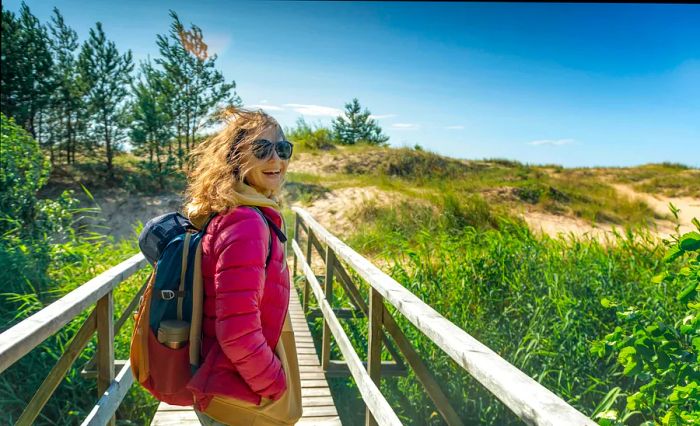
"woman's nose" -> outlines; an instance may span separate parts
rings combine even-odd
[[[276,150],[273,147],[271,156],[269,157],[269,161],[281,161],[281,159],[278,154]]]

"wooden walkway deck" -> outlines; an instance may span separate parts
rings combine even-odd
[[[314,344],[299,300],[296,291],[292,289],[289,308],[298,352],[302,388],[303,416],[297,424],[307,426],[315,425],[328,426],[337,426],[341,425],[325,376],[321,368]],[[188,425],[199,425],[198,419],[191,407],[172,406],[161,402],[151,424],[155,426]]]

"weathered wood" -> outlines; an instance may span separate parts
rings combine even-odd
[[[302,269],[314,293],[330,329],[334,336],[337,344],[351,371],[363,399],[378,422],[383,425],[401,425],[400,421],[384,397],[369,376],[338,320],[334,315],[331,307],[325,298],[322,290],[311,268],[307,263],[298,245],[293,241],[293,250],[299,258]]]
[[[295,206],[292,210],[298,213],[311,232],[322,242],[332,249],[338,258],[349,265],[417,328],[434,342],[456,362],[499,399],[527,424],[540,425],[563,425],[572,424],[593,426],[595,423],[553,393],[499,356],[493,351],[441,315],[389,276],[319,225],[307,211]],[[298,256],[303,256],[299,250]]]
[[[96,314],[97,330],[97,392],[99,397],[105,392],[112,382],[114,378],[114,335],[113,312],[113,293],[110,291],[100,299],[97,302],[95,309]],[[113,417],[109,422],[110,425],[114,426],[115,421]]]
[[[80,372],[81,376],[85,379],[97,379],[97,372],[94,360],[94,358],[89,362],[88,362]],[[129,360],[122,360],[116,359],[114,363],[115,377],[124,366],[129,363]]]
[[[333,280],[335,257],[332,250],[328,249],[325,256],[326,268],[324,282],[324,296],[332,310],[334,298],[333,297]],[[331,333],[328,321],[324,317],[324,324],[322,333],[321,354],[321,365],[322,369],[327,370],[330,359],[330,339]]]
[[[308,280],[305,280],[304,282],[302,304],[303,311],[304,313],[308,312],[309,306],[309,299],[310,293]],[[307,254],[306,258],[311,262],[313,235],[309,232],[308,228],[305,228],[307,237],[307,248],[306,252]]]
[[[367,369],[369,376],[379,389],[381,380],[381,340],[383,304],[381,295],[375,289],[370,288],[370,299],[368,332]],[[367,426],[376,426],[377,422],[368,408],[365,417]]]
[[[73,337],[62,355],[44,380],[39,388],[18,419],[15,425],[31,425],[39,414],[72,365],[78,357],[92,336],[96,328],[96,315],[94,309]]]
[[[369,308],[359,291],[349,276],[341,262],[337,261],[335,266],[335,270],[339,279],[339,281],[352,302],[356,307],[360,311],[366,316],[368,316]],[[403,360],[393,342],[389,339],[383,329],[381,334],[384,344],[391,355],[398,365],[403,366],[404,364]]]
[[[365,316],[364,312],[358,309],[346,308],[334,308],[333,311],[337,318],[343,318],[348,319],[361,318]],[[314,319],[322,316],[322,312],[317,308],[311,308],[308,312],[307,318]]]
[[[441,415],[450,426],[456,426],[464,424],[440,386],[410,342],[404,334],[389,311],[383,306],[383,320],[385,329],[392,337],[401,352],[421,383]],[[341,262],[336,262],[336,268],[337,276],[348,292],[348,294],[354,294],[359,308],[366,312],[368,308]],[[397,362],[402,365],[401,357],[395,354],[393,344],[386,344],[390,341],[383,332],[384,341],[389,351]],[[382,376],[388,374],[383,368]]]
[[[300,218],[298,214],[295,214],[295,220],[294,229],[295,231],[293,240],[297,241],[298,245],[299,241]],[[297,274],[297,260],[296,256],[293,256],[293,270],[292,277],[295,277]]]
[[[144,293],[151,276],[148,277],[137,292],[121,315],[116,322],[114,326],[114,335],[117,336],[121,328],[128,318],[132,317],[134,311],[139,303],[141,297]]]
[[[381,377],[390,377],[407,376],[407,370],[406,366],[400,365],[393,361],[381,361]],[[346,362],[342,360],[331,360],[326,375],[328,377],[344,377],[352,375]],[[367,361],[362,361],[363,369],[367,369]]]
[[[133,374],[128,362],[120,370],[115,379],[105,391],[83,422],[81,426],[101,426],[107,424],[113,420],[116,411],[133,383]]]
[[[6,369],[60,329],[66,324],[113,289],[120,283],[147,264],[143,255],[139,253],[94,278],[25,320],[0,334],[0,373]]]
[[[333,399],[330,397],[325,397],[322,396],[318,397],[308,397],[302,400],[302,407],[319,406],[335,406]]]

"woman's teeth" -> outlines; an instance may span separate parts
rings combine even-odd
[[[271,171],[263,172],[264,174],[269,175],[277,175],[281,172],[278,170],[276,171]]]

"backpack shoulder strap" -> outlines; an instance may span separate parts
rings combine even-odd
[[[268,243],[268,249],[265,264],[266,268],[269,263],[270,257],[271,257],[272,245],[272,236],[270,232]],[[258,207],[254,206],[248,206],[250,207],[257,211],[258,213],[263,219],[266,224],[269,224],[270,222],[269,220]]]

